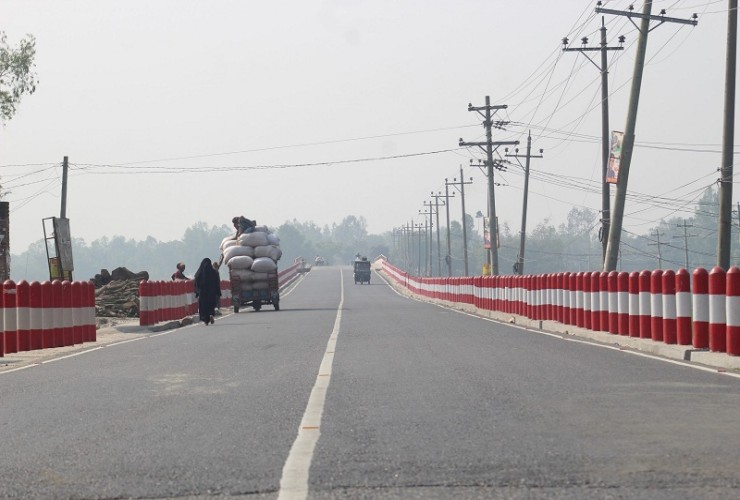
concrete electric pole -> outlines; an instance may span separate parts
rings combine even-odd
[[[439,207],[447,205],[445,201],[440,201],[440,198],[446,197],[440,193],[435,195],[434,192],[431,192],[431,197],[435,199],[434,204],[436,216],[436,225],[437,247],[438,268],[438,272],[437,276],[442,276],[441,267],[442,258],[441,254],[440,237]]]
[[[607,51],[623,50],[624,35],[618,38],[619,46],[610,48],[607,44],[607,37],[605,23],[602,15],[601,42],[599,47],[587,47],[588,38],[582,37],[582,47],[568,48],[568,38],[563,38],[563,52],[580,52],[601,72],[602,118],[602,202],[601,214],[602,228],[601,232],[602,250],[602,264],[606,253],[610,223],[610,185],[607,181],[607,172],[610,149],[610,138],[608,92],[608,76]],[[586,52],[599,51],[601,55],[600,65],[596,64]]]
[[[736,66],[737,20],[738,0],[729,0],[725,88],[721,174],[719,193],[719,212],[717,258],[717,265],[727,271],[730,267],[732,223],[732,204],[734,137]]]
[[[499,275],[498,260],[498,250],[496,244],[498,233],[494,185],[494,168],[493,153],[500,145],[518,145],[520,141],[500,141],[496,142],[492,141],[492,129],[494,125],[492,118],[493,113],[500,109],[506,109],[507,105],[490,105],[490,96],[485,96],[485,106],[481,107],[475,107],[469,104],[468,111],[473,111],[477,112],[484,118],[483,125],[486,131],[486,142],[464,142],[461,137],[459,141],[459,146],[477,146],[484,150],[486,154],[486,158],[485,165],[487,169],[489,218],[489,233],[491,240],[490,256],[491,268],[491,275]]]
[[[451,185],[455,187],[461,194],[462,210],[462,224],[463,240],[464,262],[464,276],[469,276],[468,263],[467,235],[465,205],[465,200],[464,185],[468,184],[472,184],[472,177],[469,178],[470,180],[466,182],[463,178],[463,170],[461,165],[460,167],[460,181],[453,177],[453,182],[448,182],[446,178],[445,182],[446,186]]]
[[[632,7],[627,12],[601,8],[601,2],[597,2],[596,12],[601,13],[625,16],[638,28],[639,32],[626,125],[624,131],[623,143],[613,210],[611,216],[612,220],[603,267],[603,271],[607,272],[616,270],[619,253],[629,172],[635,139],[635,130],[637,113],[647,46],[648,35],[651,30],[650,21],[658,21],[659,25],[667,22],[696,25],[696,14],[689,20],[666,17],[664,9],[659,16],[651,15],[652,0],[645,0],[642,14],[633,12]],[[633,18],[642,20],[639,27],[634,23]]]
[[[505,151],[505,158],[516,158],[518,163],[520,158],[525,158],[525,165],[523,166],[525,174],[525,178],[523,198],[523,204],[521,230],[520,237],[520,248],[516,263],[514,266],[514,272],[520,275],[523,275],[525,259],[524,260],[525,250],[526,227],[527,211],[528,189],[529,180],[530,162],[531,158],[543,158],[543,150],[539,149],[540,155],[531,155],[531,133],[528,133],[526,155],[518,155],[519,150],[515,148],[515,154],[511,155],[508,154],[508,147]]]

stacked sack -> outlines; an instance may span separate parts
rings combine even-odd
[[[253,232],[240,235],[236,240],[232,237],[225,238],[221,244],[221,250],[223,257],[223,262],[229,267],[231,279],[237,278],[241,283],[241,290],[257,290],[269,288],[268,277],[277,273],[277,263],[283,254],[279,246],[279,237],[271,232],[266,226],[256,226]]]

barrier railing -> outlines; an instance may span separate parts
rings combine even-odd
[[[33,282],[8,280],[3,283],[0,298],[0,357],[12,353],[92,342],[96,341],[95,300],[95,285],[89,281],[56,281]]]
[[[165,321],[178,320],[198,312],[198,301],[195,297],[194,280],[164,281],[141,281],[139,288],[139,317],[141,326],[148,326]],[[299,263],[296,263],[278,273],[278,281],[279,287],[283,287],[298,277]],[[226,308],[231,307],[232,303],[231,285],[229,280],[221,280],[221,298],[219,305]]]
[[[457,304],[471,304],[480,309],[515,314],[534,320],[547,320],[622,336],[638,337],[668,344],[688,345],[734,356],[740,355],[740,268],[734,266],[727,272],[717,266],[708,272],[700,267],[691,274],[685,269],[632,272],[572,272],[526,276],[416,277],[399,269],[381,259],[383,272],[397,283],[415,294]]]

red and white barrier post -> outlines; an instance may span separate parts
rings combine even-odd
[[[726,349],[728,354],[735,356],[740,355],[740,268],[733,266],[728,271],[726,277],[726,309],[727,313],[726,334]]]
[[[3,319],[5,339],[5,353],[18,353],[17,317],[16,302],[16,284],[11,280],[6,280],[3,284]]]
[[[680,269],[676,274],[675,278],[676,290],[676,320],[677,342],[680,345],[690,345],[692,342],[692,331],[691,324],[692,318],[690,278],[689,272],[685,269]]]
[[[618,322],[619,316],[619,301],[618,278],[618,274],[616,271],[612,271],[607,274],[608,288],[607,286],[608,302],[608,331],[613,334],[619,334],[619,326]]]
[[[639,289],[640,281],[640,273],[636,271],[629,273],[628,285],[629,305],[628,304],[629,316],[629,327],[628,332],[630,337],[640,337],[640,293]]]
[[[629,323],[630,319],[629,312],[630,302],[629,285],[629,273],[625,272],[619,272],[617,276],[617,302],[618,308],[617,321],[618,335],[629,336]]]
[[[29,298],[30,320],[30,346],[31,350],[43,349],[42,334],[42,295],[41,284],[37,281],[32,281],[29,286]]]
[[[726,284],[726,272],[721,268],[716,266],[709,272],[709,347],[710,351],[719,352],[726,352],[726,306],[725,302]]]
[[[651,274],[650,288],[651,296],[651,338],[655,341],[663,341],[663,327],[662,323],[663,319],[662,290],[662,270],[654,270]]]
[[[675,273],[671,270],[665,270],[662,276],[662,298],[663,320],[662,324],[663,332],[663,341],[667,344],[677,344],[676,295],[676,278]]]
[[[639,312],[640,338],[651,339],[651,275],[650,271],[644,270],[639,273]]]
[[[20,280],[16,286],[16,298],[17,326],[18,348],[19,352],[27,351],[31,350],[30,333],[30,298],[29,283],[25,280]]]
[[[694,348],[709,348],[709,275],[705,268],[697,268],[693,273],[693,292],[692,296],[693,304],[692,344]]]
[[[583,273],[581,284],[583,292],[583,325],[578,325],[588,329],[593,329],[592,316],[592,300],[594,296],[598,297],[598,290],[594,295],[592,292],[592,273]],[[596,284],[598,287],[598,280],[596,280]],[[598,309],[596,313],[598,319]],[[596,329],[598,331],[598,323]]]
[[[591,273],[591,329],[596,332],[599,332],[605,328],[601,323],[601,273],[596,271]]]

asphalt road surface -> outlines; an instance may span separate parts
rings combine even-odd
[[[213,326],[197,325],[136,338],[110,347],[0,375],[0,498],[204,498],[219,496],[274,499],[405,498],[568,498],[723,499],[740,497],[740,378],[699,370],[682,364],[618,351],[494,322],[400,296],[375,273],[370,285],[355,285],[350,267],[317,267],[281,295],[281,308],[222,315]]]

